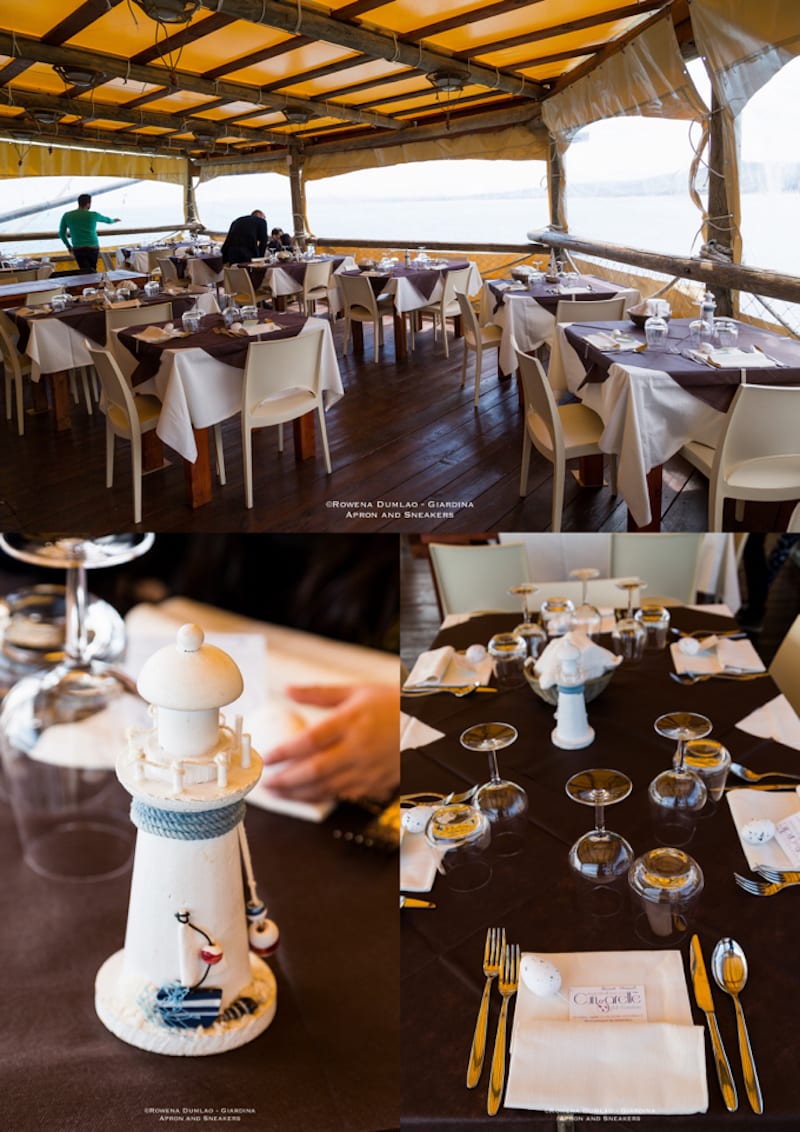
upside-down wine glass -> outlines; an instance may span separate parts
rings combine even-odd
[[[580,580],[582,587],[581,603],[575,610],[572,619],[572,627],[579,630],[592,637],[600,633],[602,624],[602,616],[599,610],[587,600],[588,581],[599,577],[600,571],[596,568],[586,567],[570,570],[570,576]]]
[[[626,592],[628,597],[627,614],[616,622],[612,631],[612,648],[615,654],[622,656],[626,660],[637,660],[641,659],[647,635],[645,628],[634,616],[633,605],[633,598],[634,592],[646,588],[646,584],[637,578],[628,578],[616,583],[617,587]]]
[[[655,777],[650,784],[648,790],[658,835],[667,843],[673,845],[684,844],[693,836],[695,819],[706,804],[707,789],[701,777],[685,765],[686,743],[691,740],[704,738],[712,729],[711,721],[706,716],[690,712],[672,712],[658,717],[654,725],[656,732],[665,737],[677,740],[678,746],[671,767]]]
[[[572,776],[566,783],[566,792],[573,801],[594,807],[595,828],[578,839],[569,851],[569,864],[580,876],[597,884],[608,883],[625,874],[633,859],[633,851],[627,840],[620,835],[607,830],[605,826],[605,807],[620,802],[630,794],[633,784],[628,776],[619,771],[601,768],[582,771]]]
[[[538,590],[537,586],[531,583],[521,583],[509,587],[508,594],[521,597],[523,621],[514,629],[514,633],[524,639],[527,647],[528,655],[536,659],[547,642],[547,635],[540,625],[533,619],[529,604],[529,598]]]
[[[494,722],[472,726],[461,733],[460,744],[468,750],[488,753],[490,779],[477,789],[473,803],[492,822],[492,844],[496,856],[511,856],[521,852],[524,845],[525,815],[528,809],[528,798],[524,789],[518,785],[501,777],[499,771],[497,752],[515,742],[518,737],[517,729],[506,723]]]

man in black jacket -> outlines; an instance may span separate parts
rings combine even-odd
[[[221,250],[224,263],[228,265],[247,262],[257,257],[263,257],[267,247],[268,233],[265,215],[261,210],[254,210],[250,215],[237,218],[232,222]]]

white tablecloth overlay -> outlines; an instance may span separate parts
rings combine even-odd
[[[446,272],[439,270],[437,282],[428,298],[414,286],[414,280],[406,276],[389,276],[382,293],[393,295],[395,309],[399,315],[421,309],[430,304],[438,302],[441,298]],[[471,262],[467,265],[470,269],[467,290],[468,295],[476,294],[481,289],[481,276],[475,263]],[[344,308],[340,294],[331,310],[336,313]],[[376,274],[383,274],[380,270],[376,268]]]
[[[192,463],[198,458],[193,428],[204,428],[225,420],[240,411],[244,369],[223,363],[200,349],[163,350],[161,366],[155,376],[137,387],[137,393],[157,395],[163,404],[156,432],[162,441]],[[325,404],[327,409],[344,394],[331,328],[327,320],[311,317],[299,333],[319,333],[323,335],[321,366],[321,386],[325,394]],[[136,362],[127,351],[118,346],[129,357],[122,368],[129,376]]]
[[[599,445],[606,453],[616,453],[618,457],[618,487],[637,525],[646,525],[652,518],[646,482],[647,472],[669,460],[688,440],[697,440],[710,445],[716,444],[726,416],[682,387],[665,372],[631,364],[612,364],[605,382],[582,385],[586,368],[577,353],[567,341],[562,323],[554,337],[549,376],[556,397],[568,390],[575,394],[601,417],[605,427]]]

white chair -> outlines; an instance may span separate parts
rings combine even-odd
[[[6,420],[12,420],[12,390],[16,407],[18,435],[22,436],[24,432],[23,384],[24,379],[30,376],[31,365],[30,360],[24,355],[20,354],[17,348],[18,334],[17,329],[5,313],[0,310],[0,352],[4,373]]]
[[[115,269],[115,258],[109,251],[100,251],[99,255],[102,265],[102,271],[109,272]]]
[[[538,358],[519,352],[517,356],[525,400],[525,417],[520,484],[520,496],[526,495],[531,449],[532,444],[553,466],[552,531],[559,532],[561,528],[567,461],[578,457],[603,454],[599,444],[604,426],[599,416],[581,403],[557,405],[552,390]],[[616,495],[616,457],[611,455],[609,460],[611,494]]]
[[[529,580],[527,556],[525,547],[518,543],[471,545],[429,543],[430,562],[442,616],[457,613],[484,611],[519,611],[521,616],[521,603],[519,597],[508,593],[509,587]]]
[[[797,616],[777,650],[769,666],[770,676],[796,712],[800,716],[800,615]]]
[[[38,268],[29,268],[16,270],[15,273],[14,282],[30,282],[38,280],[40,277]]]
[[[449,357],[449,343],[447,335],[446,319],[455,318],[461,314],[461,309],[456,296],[458,292],[467,293],[471,271],[471,267],[445,272],[440,299],[436,302],[428,304],[416,313],[419,315],[430,314],[433,320],[433,335],[435,344],[437,321],[441,323],[442,335],[445,357]]]
[[[721,532],[725,498],[736,499],[736,520],[744,519],[744,501],[786,501],[800,499],[800,387],[740,384],[728,411],[718,445],[714,448],[693,440],[681,449],[681,455],[709,478],[708,530]]]
[[[616,321],[621,320],[625,317],[626,299],[624,295],[612,298],[597,300],[560,300],[556,306],[556,323],[606,321]]]
[[[304,276],[302,296],[298,300],[308,316],[314,315],[316,302],[320,300],[327,301],[329,284],[333,265],[333,260],[311,262],[306,265],[306,271]]]
[[[787,527],[787,533],[800,533],[800,502],[795,508],[794,508],[789,520]]]
[[[27,294],[25,300],[24,306],[32,307],[48,305],[55,296],[63,293],[63,287],[58,286],[50,289],[33,292]]]
[[[161,271],[162,285],[172,287],[188,287],[190,281],[188,277],[183,277],[179,276],[176,266],[169,257],[163,257],[156,260]]]
[[[478,408],[484,349],[498,348],[498,357],[502,334],[501,328],[491,323],[481,326],[469,299],[465,292],[457,291],[456,298],[462,318],[464,349],[462,365],[461,388],[465,386],[468,355],[470,351],[475,352],[475,380],[474,403]]]
[[[283,424],[316,409],[326,470],[329,475],[332,471],[326,429],[320,368],[323,323],[318,331],[307,332],[292,338],[253,343],[249,346],[242,393],[242,441],[246,507],[253,508],[252,455],[252,430],[277,425],[279,450],[283,452]]]
[[[133,308],[124,308],[120,309],[110,308],[105,311],[106,319],[106,348],[112,349],[112,332],[125,327],[155,323],[172,320],[172,304],[167,302]]]
[[[39,280],[46,280],[55,272],[55,265],[52,263],[43,263],[36,269],[36,278]]]
[[[379,351],[383,341],[383,314],[393,314],[393,298],[389,295],[376,297],[369,278],[365,276],[343,273],[337,276],[343,300],[343,312],[345,321],[343,351],[346,355],[351,334],[352,322],[372,323],[374,334],[374,362],[379,362]]]
[[[115,437],[119,436],[130,441],[131,451],[135,524],[141,523],[142,434],[155,428],[158,422],[161,406],[159,399],[149,395],[135,395],[129,387],[114,358],[108,350],[98,348],[86,339],[84,344],[94,363],[103,392],[101,407],[106,417],[106,487],[113,487]]]
[[[665,597],[677,603],[690,604],[697,600],[698,575],[704,542],[704,533],[616,533],[612,535],[611,556],[611,574],[616,577],[638,577],[647,583],[647,589],[642,591],[642,601]]]

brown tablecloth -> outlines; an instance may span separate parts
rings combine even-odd
[[[206,264],[211,272],[218,273],[222,271],[224,263],[223,258],[220,254],[212,254],[206,255],[205,254],[190,256],[169,256],[170,261],[174,264],[178,276],[181,280],[187,276],[187,264],[193,260],[200,260]]]
[[[668,373],[680,386],[721,412],[726,412],[741,381],[741,368],[716,368],[688,357],[683,353],[649,347],[642,353],[603,351],[586,341],[586,337],[598,331],[621,329],[645,343],[645,333],[627,320],[619,322],[573,323],[565,331],[567,339],[588,367],[584,383],[604,383],[613,364],[636,365]],[[746,371],[748,385],[800,385],[800,345],[791,340],[739,322],[738,348],[746,350],[756,345],[783,365],[772,368],[754,368]],[[689,350],[689,319],[676,319],[669,322],[668,344],[676,351]]]
[[[272,322],[280,328],[260,335],[230,335],[224,332],[224,320],[222,315],[210,314],[202,317],[200,330],[192,335],[167,339],[161,342],[144,341],[134,336],[142,331],[145,326],[132,326],[118,333],[120,341],[139,361],[131,379],[135,387],[158,373],[164,350],[187,349],[201,349],[225,364],[241,368],[245,367],[250,342],[293,337],[299,334],[307,319],[305,315],[288,312],[260,312],[259,319],[262,323]],[[163,322],[149,325],[165,326]]]
[[[391,278],[408,278],[414,287],[424,299],[429,300],[442,275],[454,270],[460,270],[469,266],[468,260],[462,261],[449,261],[443,266],[430,270],[417,267],[412,265],[408,267],[400,265],[396,266],[389,272],[384,273],[378,269],[368,277],[373,290],[377,296],[383,292]],[[350,271],[345,274],[361,274],[361,271]]]
[[[48,318],[63,322],[78,333],[101,345],[105,344],[106,336],[105,308],[98,308],[94,303],[76,303],[63,311],[31,316],[18,316],[13,309],[6,312],[19,328],[18,350],[24,354],[29,340],[31,319]],[[143,314],[142,326],[147,324],[146,311],[147,306],[159,305],[168,300],[172,305],[173,315],[178,318],[195,303],[195,296],[168,296],[161,294],[151,299],[140,295],[139,299]]]
[[[668,653],[647,653],[639,666],[622,665],[603,694],[587,708],[596,741],[584,750],[563,751],[550,742],[554,710],[527,688],[460,699],[444,695],[402,700],[402,709],[444,732],[446,737],[402,756],[403,791],[454,791],[488,779],[487,756],[462,749],[457,738],[466,726],[492,720],[508,721],[519,730],[518,741],[499,753],[500,774],[524,786],[529,798],[526,851],[520,856],[496,861],[489,885],[473,894],[451,893],[437,879],[431,894],[437,910],[402,912],[403,1127],[435,1132],[470,1132],[497,1127],[556,1131],[556,1114],[502,1109],[494,1119],[486,1115],[488,1073],[501,997],[492,989],[488,1050],[479,1086],[471,1091],[464,1086],[471,1041],[484,982],[481,965],[487,927],[505,926],[509,941],[540,952],[643,949],[645,945],[635,936],[625,890],[618,915],[592,918],[580,901],[568,862],[568,847],[592,825],[592,809],[570,801],[565,792],[566,780],[579,770],[606,766],[626,772],[634,782],[631,797],[606,811],[607,826],[628,838],[637,856],[656,845],[646,791],[651,778],[670,765],[675,744],[658,736],[652,725],[659,714],[677,709],[704,712],[714,723],[713,735],[727,745],[734,759],[757,769],[796,768],[799,753],[736,729],[734,723],[777,693],[769,678],[739,684],[715,681],[682,688],[668,678]],[[765,1101],[765,1116],[753,1116],[744,1093],[732,1002],[715,988],[717,1015],[741,1101],[734,1117],[723,1106],[708,1039],[706,1043],[709,1108],[707,1114],[663,1117],[576,1117],[576,1128],[593,1121],[657,1132],[672,1128],[695,1132],[736,1128],[795,1127],[800,1123],[800,1095],[796,1082],[796,1044],[791,1037],[800,993],[800,969],[795,959],[799,903],[793,890],[767,900],[749,896],[734,885],[733,871],[749,872],[725,800],[713,815],[701,819],[686,850],[698,861],[706,877],[696,925],[707,961],[716,940],[730,934],[744,947],[751,973],[743,1001]],[[517,623],[517,615],[482,616],[438,635],[436,643],[465,648]],[[686,609],[674,609],[671,623],[686,630],[730,626],[730,620]],[[688,940],[679,946],[688,977]],[[697,1024],[704,1016],[692,1005]]]
[[[97,968],[124,943],[130,877],[78,886],[38,878],[23,863],[8,807],[0,804],[2,951],[5,987],[3,1056],[0,1060],[3,1128],[13,1132],[147,1132],[182,1127],[232,1127],[250,1132],[371,1132],[398,1127],[398,950],[396,861],[332,838],[337,826],[357,833],[367,819],[343,806],[320,826],[248,808],[246,825],[260,892],[281,930],[280,948],[270,963],[278,984],[277,1015],[268,1030],[248,1046],[213,1057],[167,1057],[135,1049],[110,1034],[95,1016],[93,984]],[[183,1114],[187,1109],[210,1109],[214,1122]]]
[[[587,301],[613,298],[620,290],[607,281],[589,276],[579,276],[575,285],[584,289],[564,295],[555,290],[557,285],[541,280],[528,284],[524,289],[536,302],[550,313],[555,314],[559,301]],[[488,285],[496,301],[493,314],[504,304],[506,292],[504,288],[496,286],[502,282],[517,282],[511,279],[488,281]]]

